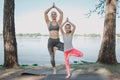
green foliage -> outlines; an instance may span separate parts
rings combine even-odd
[[[26,64],[23,64],[19,66],[25,67],[26,66],[30,66]]]
[[[120,34],[116,34],[118,38],[119,36],[120,38]]]
[[[38,66],[38,64],[34,64],[31,66]]]
[[[99,34],[85,34],[81,35],[77,34],[74,36],[78,36],[89,37],[101,37],[101,35]]]
[[[105,6],[106,0],[98,0],[98,4],[96,4],[94,9],[93,10],[89,10],[89,13],[86,14],[89,18],[93,12],[94,14],[95,12],[99,15],[103,15],[105,12]]]
[[[94,9],[90,10],[89,11],[86,15],[88,16],[86,17],[90,17],[92,13],[96,13],[95,12],[99,15],[101,15],[105,14],[105,10],[106,6],[105,7],[106,3],[107,0],[98,0],[98,3],[96,4]],[[116,15],[117,13],[117,18],[120,18],[120,0],[118,0],[117,6],[117,10]]]
[[[30,33],[24,34],[20,33],[22,34],[18,34],[15,36],[22,37],[37,37],[42,35],[40,33],[36,33],[28,34]]]
[[[22,34],[16,34],[16,36],[21,37],[36,37],[34,38],[41,36],[50,36],[46,34],[42,35],[39,33],[35,33],[31,34],[27,33],[28,34],[24,34],[20,33]],[[99,34],[82,34],[84,35],[78,34],[73,35],[76,37],[78,36],[89,37],[101,37],[101,35]],[[117,37],[120,37],[120,34],[116,34]],[[4,34],[0,34],[0,37],[4,36],[2,35]]]
[[[82,36],[89,37],[100,37],[100,34],[85,34]]]

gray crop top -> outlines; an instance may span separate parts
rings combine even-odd
[[[48,31],[50,31],[54,30],[59,31],[59,27],[58,22],[56,25],[52,25],[52,23],[50,23],[50,25],[48,29],[50,30]]]

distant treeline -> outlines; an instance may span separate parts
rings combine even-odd
[[[32,37],[45,36],[50,36],[47,34],[43,34],[45,35],[38,33],[25,33],[27,34],[19,33],[21,34],[16,34],[17,37]],[[101,37],[101,35],[99,34],[76,34],[73,36],[78,36],[91,37]],[[116,34],[117,37],[120,37],[120,34]],[[0,37],[4,35],[2,34],[0,34]]]
[[[79,36],[90,37],[101,37],[101,35],[99,34],[75,34],[75,36]]]
[[[25,36],[23,37],[27,36],[32,37],[43,36],[39,33],[28,33],[24,34],[20,33],[22,34],[16,34],[16,36],[21,36],[19,37]]]

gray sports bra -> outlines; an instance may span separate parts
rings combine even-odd
[[[59,26],[57,22],[57,25],[52,25],[50,22],[50,25],[48,29],[50,30],[48,31],[50,31],[54,30],[59,31]]]

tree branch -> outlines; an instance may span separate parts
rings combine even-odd
[[[87,14],[84,14],[88,17],[90,17],[92,13],[96,13],[95,12],[99,15],[103,15],[105,13],[105,9],[106,1],[108,0],[98,0],[99,2],[99,4],[96,4],[94,9],[89,11]],[[116,13],[118,18],[120,18],[120,12],[118,8],[120,8],[120,0],[118,0],[117,11]]]

